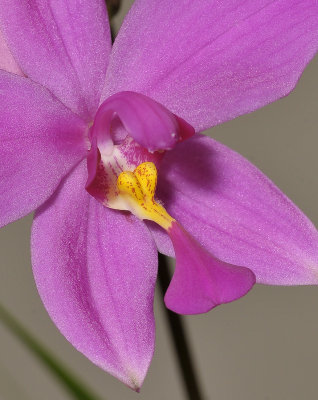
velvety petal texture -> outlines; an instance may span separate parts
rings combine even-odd
[[[128,213],[123,213],[105,208],[83,190],[87,177],[86,166],[83,162],[68,178],[57,194],[36,213],[32,235],[32,260],[35,279],[42,300],[55,324],[72,344],[93,362],[136,390],[141,386],[153,354],[155,333],[154,328],[153,303],[154,287],[157,269],[157,252],[152,239],[143,223]]]
[[[244,295],[252,288],[255,283],[255,276],[253,272],[247,268],[228,264],[215,258],[207,251],[176,222],[173,222],[171,228],[169,228],[169,235],[173,243],[176,259],[176,267],[170,284],[164,298],[166,306],[173,311],[182,314],[197,314],[206,312],[218,305],[236,300]]]
[[[254,272],[259,283],[282,285],[318,284],[318,232],[306,217],[263,173],[241,156],[220,143],[201,135],[197,135],[187,141],[179,144],[163,158],[159,174],[157,195],[171,215],[212,254],[221,260],[231,264],[248,267]],[[162,240],[163,233],[157,239],[159,250],[171,252],[167,242]]]
[[[13,73],[21,75],[23,75],[23,74],[18,65],[14,59],[9,49],[5,39],[0,29],[0,69]]]
[[[292,90],[306,65],[317,51],[318,45],[318,4],[316,0],[229,0],[225,1],[189,0],[136,0],[121,29],[114,45],[107,74],[103,98],[121,90],[132,90],[149,96],[166,106],[169,110],[183,118],[199,131],[254,110],[287,94]]]
[[[101,90],[105,77],[106,68],[111,47],[111,42],[105,0],[82,1],[74,0],[0,0],[0,27],[12,53],[25,75],[48,88],[67,106],[87,120],[92,119],[98,107]]]
[[[55,190],[63,178],[87,153],[87,144],[85,140],[85,133],[87,136],[87,128],[83,121],[63,105],[46,89],[28,79],[2,71],[0,71],[0,102],[2,106],[0,116],[0,179],[1,183],[0,202],[0,227],[21,217],[32,211],[44,202]]]

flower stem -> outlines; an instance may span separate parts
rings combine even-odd
[[[55,376],[64,386],[75,400],[98,400],[98,397],[94,394],[80,382],[79,378],[77,378],[65,367],[41,344],[7,311],[0,303],[0,321],[38,358]]]
[[[120,10],[121,6],[121,0],[107,0],[106,3],[108,13],[108,17],[110,22],[110,26],[112,43],[114,43],[115,37],[115,30],[113,25],[112,20],[117,14]]]
[[[198,376],[196,372],[185,328],[183,321],[182,316],[171,311],[164,306],[165,312],[174,346],[175,351],[184,384],[184,389],[189,400],[203,400],[203,395],[199,383]],[[159,253],[159,267],[158,278],[159,286],[163,296],[167,289],[171,279],[170,273],[168,267],[167,257]]]
[[[107,0],[106,3],[109,19],[110,20],[119,12],[121,5],[121,0]]]

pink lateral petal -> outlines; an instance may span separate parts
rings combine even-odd
[[[87,177],[86,163],[82,162],[65,181],[59,192],[37,211],[32,229],[32,259],[34,276],[40,296],[50,316],[61,332],[74,346],[94,363],[116,377],[135,390],[140,388],[150,363],[154,349],[155,331],[153,309],[154,288],[157,270],[157,253],[153,241],[143,223],[131,215],[111,210],[101,205],[93,198],[87,194],[84,188]]]
[[[316,229],[303,213],[258,169],[243,157],[225,146],[203,135],[197,136],[177,145],[175,149],[165,154],[159,172],[157,195],[172,216],[211,253],[218,258],[228,263],[247,267],[254,272],[259,283],[282,285],[318,284],[318,234]],[[163,233],[156,238],[160,251],[171,250],[166,240],[162,240]]]
[[[318,48],[318,4],[316,0],[229,0],[225,1],[187,0],[136,0],[125,20],[114,44],[106,79],[103,98],[122,90],[130,90],[142,93],[156,100],[173,112],[186,120],[199,131],[259,108],[287,94],[293,89],[306,65],[311,60]]]
[[[23,74],[20,68],[14,59],[10,51],[1,31],[0,29],[0,69],[19,75],[23,76]]]
[[[86,126],[82,120],[63,105],[46,89],[28,79],[0,70],[0,101],[3,106],[0,115],[0,180],[1,184],[0,197],[0,227],[23,216],[34,210],[50,197],[62,180],[69,172],[86,154],[87,145],[85,139]]]
[[[58,0],[54,1],[44,0],[23,1],[19,0],[1,0],[0,13],[0,25],[11,51],[25,75],[49,89],[67,106],[87,121],[92,119],[97,109],[104,80],[111,46],[110,32],[105,1],[101,0],[80,1],[76,0]]]
[[[253,272],[247,268],[231,265],[223,262],[214,257],[208,252],[175,221],[169,230],[169,234],[174,246],[176,257],[176,266],[174,274],[165,296],[165,303],[168,308],[175,312],[182,314],[197,314],[206,312],[218,305],[236,300],[244,295],[252,288],[255,283],[255,276]]]

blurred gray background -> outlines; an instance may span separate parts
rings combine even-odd
[[[218,308],[206,315],[186,317],[185,321],[206,400],[281,400],[318,399],[317,375],[318,371],[318,287],[269,287],[257,285],[250,294],[238,301]],[[49,318],[40,301],[33,280],[30,261],[29,240],[32,217],[29,216],[0,230],[0,300],[20,321],[103,399],[152,400],[172,399],[180,400],[185,398],[162,306],[162,298],[157,290],[155,307],[157,326],[157,344],[154,358],[140,395],[136,394],[118,381],[93,365],[64,339]],[[265,173],[318,225],[317,129],[318,57],[307,68],[296,89],[290,96],[249,115],[244,116],[210,130],[208,134],[244,155]],[[53,377],[0,323],[0,400],[66,400],[71,398]],[[117,29],[132,1],[124,0],[121,12],[115,19]]]

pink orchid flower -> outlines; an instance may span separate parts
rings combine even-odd
[[[22,0],[1,0],[0,5],[0,83],[1,113],[0,172],[1,176],[0,221],[2,226],[36,210],[32,232],[32,259],[35,279],[41,298],[53,321],[69,341],[93,362],[136,390],[141,386],[153,354],[155,333],[153,310],[153,299],[157,268],[157,251],[176,257],[176,270],[165,298],[166,305],[174,311],[187,314],[205,312],[217,305],[237,299],[247,293],[255,282],[281,285],[318,284],[318,236],[313,224],[259,170],[238,154],[198,132],[227,120],[252,111],[290,93],[318,46],[318,4],[316,0],[251,0],[205,1],[136,0],[112,48],[104,0]]]

